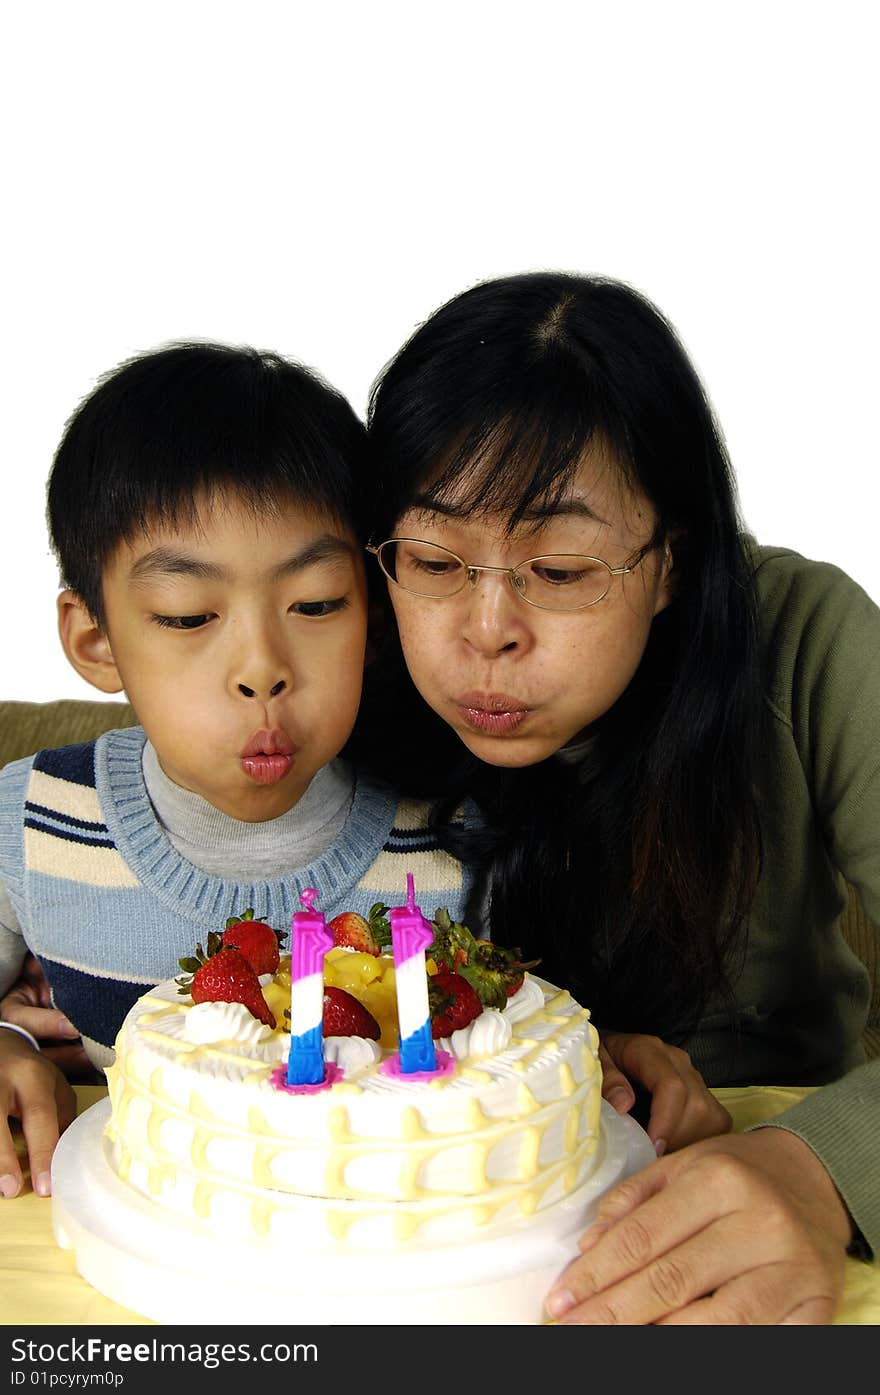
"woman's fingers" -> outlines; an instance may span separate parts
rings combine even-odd
[[[651,1106],[646,1131],[658,1152],[667,1152],[730,1130],[732,1121],[729,1114],[711,1093],[685,1051],[649,1034],[604,1033],[602,1039],[606,1054],[613,1062],[615,1087],[619,1076],[635,1082],[651,1095]]]
[[[657,1325],[826,1325],[832,1321],[839,1297],[824,1271],[809,1268],[793,1263],[773,1263],[756,1267],[720,1286],[711,1295],[657,1320]]]
[[[618,1113],[624,1114],[629,1112],[635,1100],[635,1093],[630,1082],[616,1064],[601,1040],[598,1053],[603,1074],[602,1087],[602,1095]]]
[[[678,1076],[667,1076],[659,1081],[653,1093],[647,1131],[651,1139],[664,1138],[667,1144],[666,1151],[673,1151],[700,1140],[729,1132],[732,1126],[731,1116],[706,1087],[696,1071]]]
[[[843,1287],[844,1243],[837,1206],[824,1211],[805,1205],[809,1191],[800,1180],[799,1154],[792,1156],[788,1142],[777,1148],[775,1140],[756,1140],[754,1134],[708,1141],[656,1162],[614,1189],[601,1201],[596,1222],[581,1239],[582,1254],[560,1275],[547,1299],[547,1311],[559,1321],[571,1324],[739,1323],[830,1322]]]

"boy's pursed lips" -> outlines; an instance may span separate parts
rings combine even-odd
[[[269,729],[260,729],[251,737],[240,754],[242,759],[255,756],[293,755],[295,747],[287,735],[280,727]]]
[[[267,785],[276,783],[287,774],[292,764],[295,748],[287,734],[280,728],[258,730],[248,741],[240,756],[241,766],[245,773],[258,784]]]

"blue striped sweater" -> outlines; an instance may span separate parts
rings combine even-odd
[[[43,751],[0,770],[0,875],[22,932],[0,926],[0,984],[16,977],[27,946],[40,960],[56,1004],[79,1029],[92,1062],[101,1067],[112,1061],[112,1046],[125,1013],[150,985],[179,973],[178,961],[233,915],[252,907],[256,916],[287,932],[306,886],[318,889],[318,906],[329,918],[343,910],[366,912],[378,900],[393,906],[405,902],[407,870],[414,874],[418,902],[429,918],[440,905],[463,917],[470,882],[459,863],[439,849],[428,828],[428,805],[398,799],[387,789],[358,779],[349,815],[337,841],[307,867],[291,869],[290,878],[252,882],[206,874],[178,854],[157,819],[147,793],[142,770],[143,729],[110,731],[95,742]]]

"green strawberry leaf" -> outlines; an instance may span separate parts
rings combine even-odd
[[[462,964],[457,970],[476,992],[484,1006],[503,1010],[507,1002],[507,993],[503,976],[496,971],[488,970],[480,965]]]
[[[248,908],[240,915],[232,915],[226,919],[224,929],[230,929],[242,921],[254,920],[254,908]]]
[[[392,938],[390,922],[387,915],[389,908],[384,902],[376,902],[370,908],[367,919],[370,930],[377,947],[380,950],[389,948],[392,943]]]

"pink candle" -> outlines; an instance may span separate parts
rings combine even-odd
[[[415,903],[413,873],[407,873],[407,902],[405,907],[392,908],[389,912],[392,936],[399,1029],[399,1063],[401,1072],[406,1074],[436,1070],[436,1058],[431,1028],[425,958],[425,951],[433,940],[433,930]]]
[[[306,888],[299,897],[306,909],[293,914],[291,932],[291,1040],[286,1081],[291,1085],[317,1084],[324,1079],[323,1036],[323,962],[325,953],[333,944],[333,935],[326,927],[324,915],[313,908],[318,892],[312,888]]]

